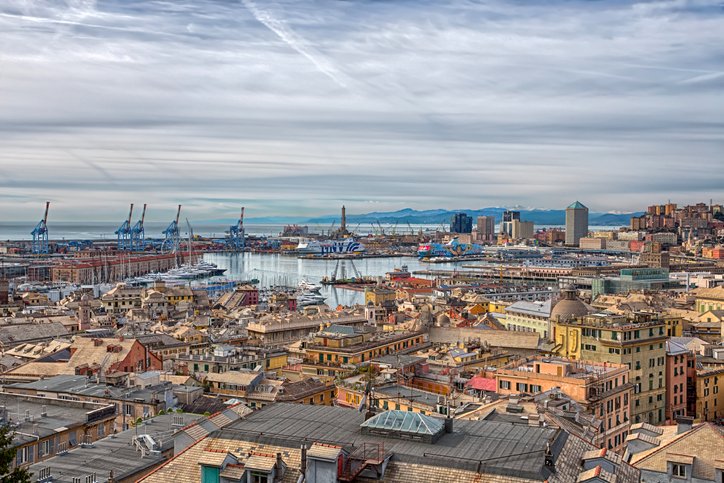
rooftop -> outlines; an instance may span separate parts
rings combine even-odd
[[[469,481],[514,482],[547,480],[552,483],[576,481],[583,469],[583,456],[596,447],[561,430],[502,422],[454,420],[453,432],[443,432],[435,443],[426,443],[413,438],[399,439],[364,433],[361,427],[365,417],[355,410],[336,407],[275,403],[257,411],[210,436],[158,469],[143,481],[157,483],[172,481],[183,483],[199,482],[199,463],[214,453],[230,453],[240,461],[255,455],[265,456],[271,460],[279,453],[287,469],[281,481],[285,483],[294,483],[299,479],[301,462],[301,445],[306,445],[312,454],[329,458],[343,449],[347,455],[382,461],[392,455],[385,465],[383,480],[392,483],[419,483],[449,481]],[[605,454],[604,459],[610,461],[618,483],[639,482],[640,472],[619,460],[613,461]],[[553,464],[544,463],[547,447]]]
[[[580,202],[579,201],[575,201],[566,208],[569,209],[588,209],[587,207]]]
[[[60,375],[26,383],[18,383],[7,386],[7,390],[11,392],[15,390],[36,390],[113,399],[130,400],[137,400],[141,399],[146,402],[150,402],[159,397],[159,393],[172,388],[172,384],[168,382],[162,382],[161,384],[148,386],[144,388],[134,387],[119,387],[95,382],[84,375]]]
[[[389,410],[375,416],[363,422],[361,427],[371,431],[378,431],[413,435],[420,434],[434,437],[440,434],[444,429],[444,425],[443,420],[413,412],[397,410]]]
[[[481,461],[485,462],[486,472],[539,480],[547,478],[551,473],[544,466],[544,453],[547,441],[560,435],[555,430],[548,428],[532,427],[485,421],[472,421],[456,420],[454,433],[443,433],[434,445],[412,440],[392,439],[361,432],[364,416],[355,410],[338,407],[276,403],[265,407],[234,423],[220,432],[218,438],[252,440],[263,444],[298,447],[304,442],[320,442],[339,445],[348,448],[361,446],[365,443],[384,443],[385,450],[394,453],[394,460],[415,463],[434,463],[449,468],[477,468]],[[368,424],[416,427],[414,421],[405,419],[393,411],[388,416],[378,415],[379,419]],[[421,424],[425,422],[429,428],[438,428],[444,421],[427,417],[415,420]]]
[[[200,416],[186,414],[182,415],[167,414],[157,416],[144,422],[139,428],[130,429],[94,442],[91,446],[79,447],[62,455],[54,457],[31,466],[30,471],[37,475],[42,468],[49,468],[53,477],[52,481],[73,483],[73,477],[81,477],[84,482],[86,476],[96,472],[100,481],[112,471],[115,478],[119,480],[130,477],[167,459],[162,454],[149,452],[143,455],[133,443],[134,437],[139,434],[150,436],[158,445],[157,450],[164,451],[174,447],[173,437],[185,424],[189,424],[201,418]],[[180,425],[177,421],[184,421]]]
[[[19,445],[37,440],[36,436],[42,438],[91,422],[115,417],[115,407],[112,405],[86,402],[68,401],[51,398],[0,393],[0,421],[9,423],[17,433],[13,438],[14,445]]]

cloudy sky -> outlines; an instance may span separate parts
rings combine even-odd
[[[637,210],[652,202],[724,200],[724,3],[720,1],[659,1],[639,3],[616,1],[317,1],[90,1],[0,0],[0,220],[37,219],[46,199],[52,200],[55,220],[123,218],[129,202],[149,203],[149,219],[168,219],[179,202],[198,220],[233,216],[244,203],[249,216],[327,214],[343,203],[354,213],[411,207],[422,209],[521,205],[557,209],[578,198],[596,211]]]

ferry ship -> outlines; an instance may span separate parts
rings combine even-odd
[[[446,257],[459,257],[482,254],[484,249],[481,245],[474,244],[460,243],[456,237],[446,244],[436,243],[426,243],[418,245],[418,258]]]
[[[351,238],[348,239],[319,241],[315,240],[301,241],[296,248],[296,252],[300,254],[322,255],[333,254],[349,254],[365,252],[366,248],[362,243],[358,242]]]

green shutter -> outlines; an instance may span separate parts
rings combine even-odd
[[[219,483],[220,479],[220,469],[215,467],[207,466],[201,466],[201,483]]]

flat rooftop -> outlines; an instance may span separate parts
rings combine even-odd
[[[303,443],[319,442],[357,448],[366,443],[383,443],[385,451],[394,453],[395,461],[476,471],[481,463],[485,466],[485,472],[543,481],[550,476],[550,471],[544,466],[544,453],[548,440],[556,440],[564,434],[551,428],[516,425],[505,422],[454,420],[454,433],[445,433],[434,444],[361,433],[360,426],[365,417],[356,410],[337,407],[277,403],[265,407],[234,423],[215,434],[217,438],[255,442],[265,444],[297,448]]]
[[[130,476],[160,463],[167,459],[161,454],[148,453],[144,457],[132,442],[135,435],[147,434],[159,445],[160,453],[172,449],[174,445],[173,437],[184,425],[188,425],[203,417],[199,415],[183,414],[164,414],[147,420],[137,428],[127,430],[100,440],[87,447],[77,447],[63,455],[54,457],[31,466],[30,471],[36,476],[42,468],[49,468],[54,482],[65,482],[72,483],[74,477],[80,477],[83,482],[86,476],[95,473],[100,481],[105,481],[111,470],[117,480]],[[180,418],[184,424],[174,425],[174,418]]]
[[[12,428],[17,432],[12,440],[15,445],[19,445],[36,440],[35,434],[41,439],[65,430],[81,426],[93,420],[101,420],[111,417],[115,417],[115,407],[111,404],[102,404],[86,402],[72,401],[12,394],[0,393],[0,407],[5,409],[0,412],[0,418],[6,422],[18,425]],[[99,412],[93,414],[94,410]]]
[[[27,383],[18,383],[6,386],[11,392],[14,388],[56,392],[103,398],[109,398],[123,400],[134,400],[141,399],[148,404],[159,397],[159,391],[174,389],[172,383],[166,382],[144,388],[134,387],[118,387],[96,382],[83,375],[60,375]]]

